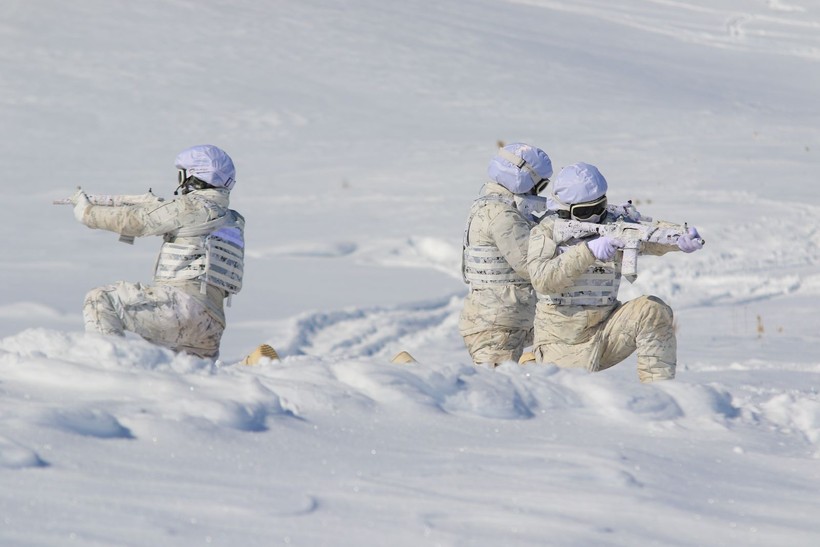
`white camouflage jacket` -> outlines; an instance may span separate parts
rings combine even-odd
[[[539,298],[536,308],[535,321],[534,346],[541,347],[546,361],[561,363],[575,362],[580,366],[593,366],[597,360],[599,349],[599,334],[601,325],[621,303],[617,300],[609,305],[588,306],[574,305],[556,305]],[[560,247],[553,239],[554,218],[548,216],[530,231],[527,263],[532,285],[538,295],[561,293],[571,288],[582,275],[598,262],[584,241]],[[640,254],[661,255],[673,250],[671,247],[654,244],[643,244]],[[620,252],[614,261],[606,264],[615,269],[619,279],[621,267]]]
[[[86,210],[82,222],[90,228],[109,230],[124,236],[140,237],[147,236],[164,236],[165,241],[180,243],[194,243],[199,240],[199,236],[188,238],[174,236],[177,230],[200,225],[226,214],[229,206],[229,191],[221,189],[204,189],[191,192],[173,200],[152,204],[141,204],[115,207],[90,205]],[[205,296],[201,292],[202,284],[196,280],[169,281],[155,280],[156,284],[165,284],[175,286],[203,302],[210,311],[225,324],[223,302],[226,295],[224,291],[212,285],[207,285]]]
[[[528,281],[527,254],[530,230],[533,224],[520,213],[514,203],[514,194],[497,183],[489,182],[483,187],[482,196],[493,195],[502,199],[481,200],[474,213],[465,239],[472,245],[495,246],[512,269],[524,280]],[[535,297],[531,286],[527,283],[473,286],[465,301],[458,328],[462,336],[498,328],[531,330],[535,311]]]

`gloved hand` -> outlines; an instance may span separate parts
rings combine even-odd
[[[703,247],[703,242],[695,227],[690,227],[687,233],[678,238],[677,243],[680,250],[686,253],[690,253],[699,250]]]
[[[606,262],[612,260],[617,250],[624,247],[624,243],[620,240],[604,236],[601,236],[586,243],[595,258],[601,261]]]
[[[74,206],[73,212],[75,217],[79,222],[83,222],[84,215],[86,210],[91,204],[86,194],[79,188],[70,199]]]

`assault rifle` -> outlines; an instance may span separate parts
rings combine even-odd
[[[659,220],[653,222],[651,218],[644,217],[638,221],[618,216],[615,221],[603,224],[584,222],[568,219],[556,219],[553,231],[555,241],[563,242],[575,239],[582,239],[593,235],[604,236],[620,240],[624,243],[622,265],[622,274],[629,282],[633,282],[637,277],[637,259],[642,243],[652,243],[675,247],[679,238],[688,232],[688,227],[686,223],[681,225]],[[699,239],[701,244],[705,243],[704,239]]]
[[[92,205],[107,206],[125,206],[145,204],[156,204],[164,202],[164,198],[154,195],[150,188],[145,194],[127,195],[107,195],[85,194]],[[73,205],[77,202],[72,198],[64,198],[62,199],[54,200],[52,204],[59,205]],[[78,191],[83,190],[79,186]]]
[[[145,205],[158,204],[164,202],[164,198],[154,195],[150,188],[145,194],[125,195],[109,195],[85,194],[91,205],[115,207],[138,205]],[[75,205],[77,200],[72,197],[52,201],[54,205]],[[134,241],[134,236],[120,235],[119,241],[133,245]],[[82,191],[81,186],[76,189]]]

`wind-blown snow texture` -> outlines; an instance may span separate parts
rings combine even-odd
[[[5,179],[0,327],[0,544],[12,546],[275,545],[680,545],[820,545],[820,366],[817,310],[820,306],[820,196],[816,187],[820,153],[820,6],[815,0],[482,0],[140,1],[5,1],[0,11],[0,151]],[[455,328],[465,289],[457,271],[463,223],[498,140],[530,142],[547,150],[557,167],[582,160],[597,165],[609,180],[611,202],[633,199],[646,215],[695,224],[708,242],[701,253],[640,259],[640,278],[621,295],[656,294],[674,306],[679,336],[679,379],[641,386],[633,358],[597,376],[550,366],[474,369]],[[233,155],[239,177],[231,202],[247,219],[248,260],[245,288],[228,311],[229,325],[218,364],[172,353],[135,338],[116,340],[82,333],[81,302],[88,289],[117,279],[148,281],[159,240],[122,245],[113,234],[88,230],[51,202],[81,185],[89,192],[171,194],[175,184],[174,157],[183,147],[213,142]],[[262,341],[272,344],[284,359],[253,368],[233,364]],[[407,349],[420,363],[394,366],[389,360]]]

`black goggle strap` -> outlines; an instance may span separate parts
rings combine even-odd
[[[502,147],[498,150],[498,155],[516,166],[517,168],[526,170],[530,175],[534,183],[533,190],[534,188],[536,194],[540,193],[550,182],[548,178],[541,177],[523,157],[520,157]]]
[[[535,194],[540,194],[548,185],[551,179],[547,178],[542,178],[536,182],[533,189]]]
[[[178,185],[173,195],[179,195],[180,190],[182,190],[183,195],[189,192],[191,189],[190,187],[193,181],[191,179],[193,175],[189,176],[187,169],[183,168],[178,168]]]

